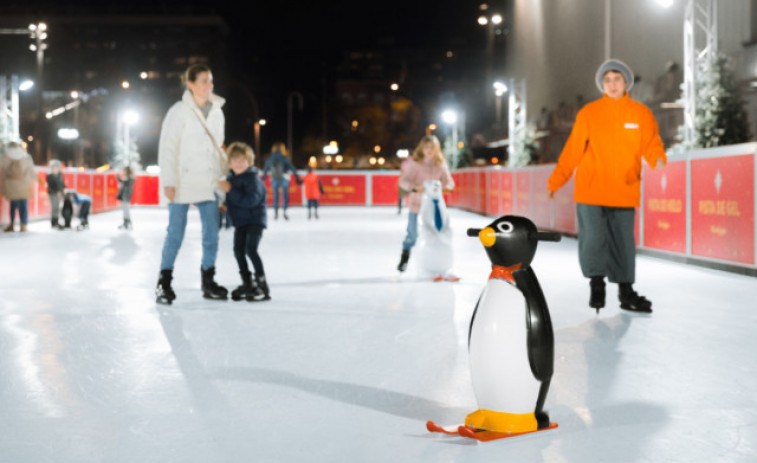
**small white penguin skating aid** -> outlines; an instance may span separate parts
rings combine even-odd
[[[502,216],[483,229],[468,229],[468,236],[478,236],[492,264],[492,271],[476,306],[470,324],[468,343],[472,384],[479,408],[466,417],[465,424],[456,428],[442,427],[431,421],[427,422],[428,431],[453,434],[485,441],[509,437],[556,428],[544,410],[544,405],[554,369],[554,336],[548,306],[531,264],[539,241],[560,241],[561,234],[540,232],[528,218],[516,216]]]
[[[442,185],[439,180],[428,180],[423,182],[424,191],[419,216],[421,220],[421,227],[419,233],[418,258],[418,270],[422,277],[430,277],[437,281],[445,279],[455,281],[459,278],[451,274],[453,263],[452,238],[452,230],[450,224],[449,215],[444,198]]]

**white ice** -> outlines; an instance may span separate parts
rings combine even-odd
[[[446,425],[460,424],[477,407],[468,372],[467,331],[472,310],[489,274],[489,263],[478,239],[466,237],[464,229],[489,224],[489,218],[451,208],[457,283],[419,280],[412,255],[406,274],[396,272],[406,219],[393,208],[321,208],[320,220],[307,221],[304,209],[290,209],[291,221],[272,221],[260,245],[273,300],[261,303],[208,301],[200,298],[200,221],[194,208],[174,276],[178,298],[171,307],[155,305],[154,292],[167,217],[165,208],[133,209],[134,231],[119,231],[120,211],[91,216],[89,231],[53,231],[45,220],[31,224],[29,232],[0,235],[0,461],[12,463],[169,462],[757,462],[757,278],[644,256],[637,260],[637,289],[654,302],[651,317],[619,310],[613,286],[608,287],[608,305],[598,316],[587,306],[588,285],[578,269],[575,239],[540,244],[533,265],[551,309],[556,339],[555,371],[546,407],[557,430],[486,443],[427,433],[426,420]],[[230,230],[221,231],[217,280],[231,289],[239,284]]]

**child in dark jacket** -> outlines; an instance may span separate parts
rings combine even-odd
[[[259,171],[254,166],[254,154],[250,146],[241,142],[234,142],[227,149],[230,171],[226,180],[219,181],[219,187],[227,193],[226,200],[229,215],[235,228],[234,237],[234,251],[243,284],[231,292],[232,300],[258,301],[271,299],[262,261],[258,253],[258,248],[264,229],[267,225],[266,208],[266,190],[263,182],[259,177]],[[254,280],[248,266],[246,256],[251,259],[255,273]]]

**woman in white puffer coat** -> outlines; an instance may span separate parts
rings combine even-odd
[[[160,274],[156,290],[157,302],[170,305],[176,296],[171,286],[174,263],[182,243],[186,227],[189,205],[194,204],[199,210],[202,227],[202,259],[201,268],[203,297],[211,299],[227,299],[227,289],[214,282],[215,267],[218,245],[219,219],[218,182],[228,171],[225,154],[221,146],[224,142],[225,118],[221,108],[226,101],[213,93],[213,79],[210,67],[195,64],[189,67],[184,76],[186,88],[181,101],[174,104],[167,113],[162,125],[159,144],[158,161],[160,168],[160,181],[165,195],[168,200],[169,223],[162,251]]]

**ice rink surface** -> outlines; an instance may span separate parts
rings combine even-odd
[[[642,256],[637,259],[637,289],[654,302],[652,316],[632,314],[618,309],[615,285],[608,286],[608,306],[598,315],[588,307],[588,283],[579,272],[575,239],[540,244],[533,265],[550,307],[555,333],[555,372],[545,406],[557,430],[486,443],[427,433],[425,421],[456,425],[477,408],[468,371],[467,332],[472,311],[490,271],[481,242],[465,235],[466,227],[482,227],[492,220],[453,208],[455,271],[462,281],[436,283],[419,278],[413,257],[406,273],[396,272],[406,220],[395,208],[322,208],[320,221],[307,221],[303,208],[290,209],[291,221],[271,220],[260,246],[273,300],[259,303],[203,300],[200,289],[200,226],[196,209],[191,210],[187,235],[176,264],[174,285],[178,298],[171,307],[155,305],[154,291],[167,219],[165,208],[133,209],[134,231],[120,231],[121,211],[91,216],[89,231],[53,231],[46,221],[31,223],[29,232],[0,235],[0,461],[9,463],[302,462],[755,462],[757,451],[757,278]],[[232,250],[233,230],[222,230],[216,280],[231,290],[240,283]]]

